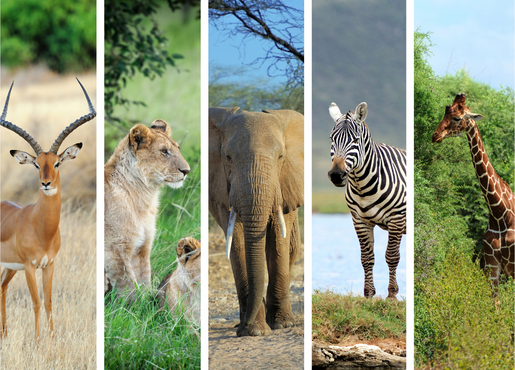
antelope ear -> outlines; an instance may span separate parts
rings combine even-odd
[[[148,146],[151,142],[154,137],[150,129],[142,124],[137,124],[130,130],[129,137],[129,145],[133,148],[134,152],[135,152]]]
[[[75,159],[83,145],[82,143],[77,143],[73,145],[64,150],[59,156],[59,159],[61,163],[67,161]]]
[[[168,124],[164,120],[158,119],[156,119],[152,124],[150,128],[159,130],[163,132],[168,136],[171,136],[171,129]]]
[[[470,118],[474,120],[474,121],[478,121],[484,119],[485,117],[479,114],[471,113],[466,113],[464,117],[465,118]]]
[[[366,102],[359,103],[355,110],[354,117],[354,118],[358,124],[360,124],[364,122],[367,116],[368,111],[367,104]]]
[[[35,164],[35,160],[36,158],[29,154],[25,152],[17,150],[11,150],[10,153],[20,164],[25,165],[23,164],[29,165],[33,165]]]

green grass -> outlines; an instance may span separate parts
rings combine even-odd
[[[405,338],[406,328],[406,302],[375,298],[369,299],[358,296],[337,294],[330,291],[315,291],[312,297],[312,331],[318,339],[333,343],[339,343],[341,338],[347,336],[357,337],[361,340],[367,340],[391,338],[396,339]]]
[[[112,293],[105,298],[105,369],[154,369],[163,368],[200,369],[200,328],[190,323],[180,315],[176,315],[164,310],[159,311],[156,297],[158,285],[164,277],[175,269],[176,247],[179,240],[187,235],[200,239],[200,23],[192,13],[189,22],[184,23],[181,13],[172,14],[165,6],[157,18],[170,41],[169,52],[182,54],[185,58],[178,61],[179,70],[170,68],[163,77],[152,81],[139,76],[128,82],[127,87],[123,92],[129,99],[146,101],[147,107],[136,106],[116,109],[114,113],[132,123],[139,122],[149,125],[154,119],[161,118],[170,123],[173,138],[180,143],[181,152],[190,165],[191,171],[181,189],[163,189],[159,214],[157,220],[157,230],[151,255],[152,277],[151,287],[142,288],[135,303],[128,304],[124,298],[115,300]],[[126,133],[111,125],[105,124],[106,160],[118,142]]]
[[[415,328],[416,366],[422,368],[428,365],[440,368],[513,369],[514,359],[515,296],[513,279],[506,279],[500,287],[496,298],[492,298],[493,288],[478,265],[472,262],[470,255],[451,248],[446,260],[440,266],[439,273],[420,280],[415,285]]]
[[[348,213],[349,211],[346,203],[345,196],[345,189],[337,189],[334,191],[313,191],[312,196],[312,207],[314,213]]]

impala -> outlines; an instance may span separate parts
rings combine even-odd
[[[42,272],[45,309],[50,328],[50,336],[54,337],[51,294],[54,265],[54,261],[60,249],[60,233],[59,229],[61,206],[60,181],[59,168],[62,163],[74,159],[82,147],[82,143],[78,143],[69,147],[58,155],[57,151],[67,136],[79,126],[93,119],[97,115],[86,91],[78,79],[77,79],[85,95],[89,108],[90,113],[78,119],[63,130],[53,144],[48,152],[44,152],[41,147],[32,136],[19,127],[6,120],[8,106],[13,83],[10,88],[1,118],[1,126],[13,131],[27,141],[35,151],[36,156],[17,150],[10,150],[11,155],[21,164],[32,165],[38,170],[39,176],[38,202],[23,207],[19,204],[8,201],[1,202],[0,214],[1,222],[1,238],[0,261],[4,268],[1,277],[0,293],[1,303],[1,315],[0,338],[7,336],[6,319],[6,292],[9,283],[17,271],[24,270],[29,290],[31,295],[35,317],[35,331],[37,344],[39,341],[39,312],[41,305],[37,288],[35,273],[36,269],[41,268]]]

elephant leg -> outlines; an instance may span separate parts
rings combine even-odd
[[[254,322],[250,328],[244,324],[246,315],[249,292],[249,286],[245,258],[245,247],[242,224],[238,222],[234,226],[232,246],[230,256],[232,269],[239,301],[240,311],[240,323],[237,330],[237,336],[252,336],[265,335],[271,332],[270,328],[266,322],[265,317],[265,308],[263,302],[257,314]]]
[[[276,220],[270,225],[267,240],[266,254],[269,279],[266,303],[266,320],[272,329],[276,329],[289,328],[295,326],[291,303],[289,297],[290,280],[292,268],[299,251],[298,243],[300,243],[297,216],[297,212],[293,212],[284,216],[287,227],[287,237],[283,238]],[[297,246],[292,246],[293,242]]]
[[[361,249],[361,261],[364,271],[365,278],[364,291],[364,295],[367,299],[373,297],[376,293],[373,281],[373,268],[375,261],[373,248],[374,244],[373,225],[365,223],[360,220],[353,217],[354,224],[360,245]]]
[[[396,300],[396,296],[398,293],[398,286],[396,280],[396,271],[400,258],[400,244],[402,236],[402,233],[397,233],[390,231],[388,238],[388,243],[385,256],[387,264],[389,268],[389,277],[388,294],[388,298]]]

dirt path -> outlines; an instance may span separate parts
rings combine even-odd
[[[209,362],[210,369],[280,369],[303,369],[304,347],[304,317],[303,313],[304,297],[303,269],[304,263],[303,244],[299,257],[295,263],[290,290],[290,296],[297,325],[294,329],[273,330],[271,335],[260,337],[237,337],[235,325],[239,324],[239,306],[230,263],[225,256],[225,241],[222,231],[218,230],[210,233],[209,252]]]

